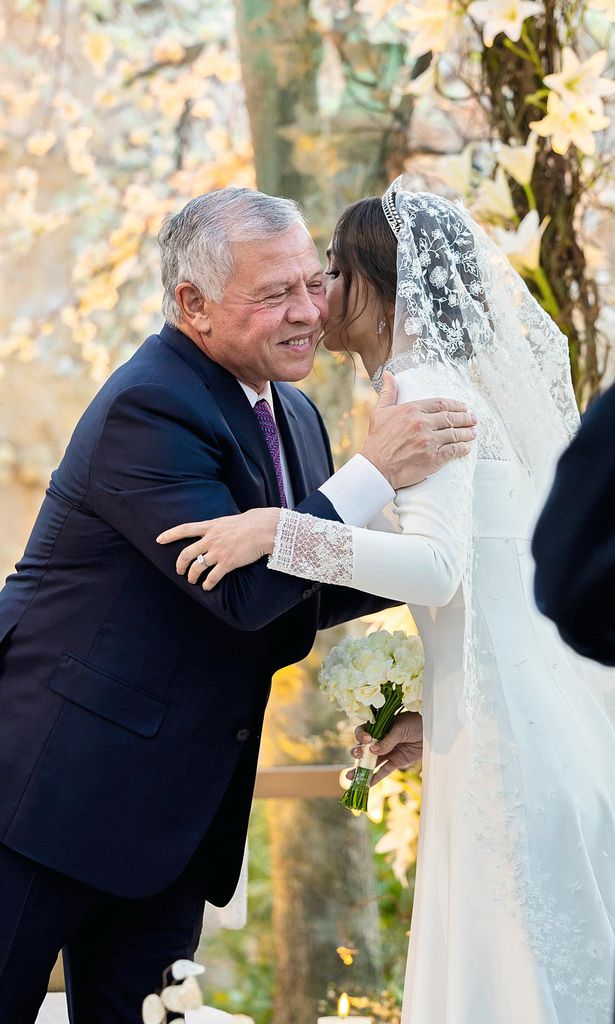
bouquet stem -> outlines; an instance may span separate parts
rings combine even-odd
[[[377,762],[377,755],[370,751],[371,741],[378,741],[388,733],[393,723],[394,718],[401,708],[403,703],[403,691],[402,686],[389,684],[384,688],[385,698],[385,704],[379,709],[372,708],[374,721],[370,728],[372,740],[362,745],[362,753],[356,765],[354,777],[350,787],[344,794],[340,801],[342,805],[354,812],[366,812],[367,808],[371,781]]]

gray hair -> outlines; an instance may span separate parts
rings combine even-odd
[[[164,291],[163,312],[168,322],[177,323],[181,320],[181,311],[175,297],[175,288],[183,281],[190,281],[209,301],[220,302],[233,268],[231,243],[260,240],[283,232],[296,224],[307,224],[298,205],[292,200],[270,196],[248,188],[228,187],[192,199],[177,214],[166,216],[158,236],[161,253],[161,274]]]

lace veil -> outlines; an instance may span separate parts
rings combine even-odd
[[[383,210],[398,240],[398,285],[392,356],[386,368],[395,373],[409,367],[437,368],[441,376],[487,405],[491,455],[515,458],[527,469],[535,483],[538,496],[550,482],[554,461],[578,428],[579,416],[572,387],[567,339],[535,299],[505,257],[462,207],[434,194],[406,191],[401,176],[390,186],[383,199]]]
[[[382,200],[385,215],[398,240],[397,295],[391,358],[383,368],[397,374],[409,369],[426,377],[432,393],[463,399],[479,418],[478,458],[516,461],[527,475],[537,514],[552,478],[555,461],[577,430],[579,419],[571,378],[567,339],[544,311],[502,253],[472,219],[462,205],[433,194],[406,190],[401,176],[389,187]],[[481,684],[473,603],[473,574],[475,559],[473,508],[473,463],[468,458],[457,463],[456,499],[459,522],[465,526],[467,546],[462,584],[466,614],[464,642],[465,703],[479,761],[486,730],[478,725],[488,703],[488,691]]]

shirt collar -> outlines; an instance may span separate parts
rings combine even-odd
[[[275,419],[275,414],[271,384],[268,380],[261,392],[257,393],[254,389],[240,381],[238,381],[241,387],[253,408],[259,400],[264,399],[268,402],[271,411]]]

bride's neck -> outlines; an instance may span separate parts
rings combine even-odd
[[[389,354],[389,348],[388,343],[382,342],[379,337],[374,344],[372,341],[369,345],[365,345],[362,350],[356,350],[362,361],[369,378],[372,379],[385,362]]]

